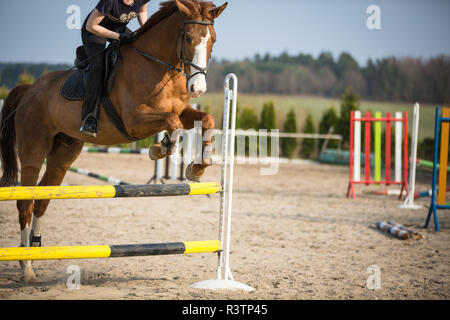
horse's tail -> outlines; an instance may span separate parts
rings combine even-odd
[[[10,92],[6,99],[1,113],[0,128],[0,145],[1,163],[3,171],[3,175],[0,179],[0,187],[15,186],[18,181],[18,165],[16,149],[15,113],[21,99],[25,93],[31,86],[27,84],[18,86]]]

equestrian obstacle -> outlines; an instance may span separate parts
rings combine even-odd
[[[70,167],[69,167],[68,171],[72,172],[92,178],[106,182],[110,183],[114,185],[130,185],[130,183],[126,182],[123,181],[119,179],[98,174],[85,169],[79,168],[77,168],[72,166]]]
[[[408,209],[418,209],[423,208],[419,205],[414,204],[414,200],[416,195],[415,190],[416,170],[417,160],[418,133],[419,129],[419,123],[420,107],[419,103],[414,104],[413,118],[412,135],[411,148],[410,161],[409,184],[409,190],[406,198],[403,204],[399,206],[399,208]],[[407,141],[407,131],[405,134],[405,138]]]
[[[147,184],[160,182],[165,184],[165,180],[177,181],[176,180],[182,181],[186,180],[184,173],[184,163],[191,163],[194,151],[193,141],[194,139],[194,129],[184,130],[182,134],[183,142],[178,142],[176,146],[177,151],[181,143],[184,145],[181,151],[181,160],[177,161],[179,156],[180,156],[176,150],[171,156],[165,158],[165,160],[161,159],[155,161],[154,175],[149,180]],[[83,147],[82,151],[89,153],[100,153],[123,154],[149,154],[149,148],[134,149],[130,148],[110,147]],[[165,131],[158,133],[157,137],[157,141],[163,140]],[[201,106],[193,103],[192,107],[197,110],[201,111]],[[163,175],[163,167],[165,167],[165,172]],[[179,174],[177,178],[177,170]]]
[[[363,191],[363,193],[367,194],[383,196],[399,196],[401,191],[397,189],[393,190],[389,189],[390,190],[386,190],[374,191],[375,190],[367,191]],[[425,197],[431,197],[432,193],[432,188],[428,190],[414,193],[414,199],[417,199]],[[450,186],[447,186],[446,191],[446,192],[450,192]],[[402,205],[400,208],[406,208],[408,207]],[[421,206],[416,206],[419,207]]]
[[[107,147],[103,148],[97,147],[83,147],[82,152],[91,153],[101,153],[122,154],[148,154],[149,150],[148,148],[136,149],[125,148],[115,147]]]
[[[198,241],[184,242],[162,243],[148,244],[126,245],[109,245],[87,246],[66,246],[42,247],[0,248],[0,261],[17,261],[40,260],[80,259],[108,258],[119,257],[145,256],[158,255],[184,254],[199,253],[214,253],[221,250],[221,243],[216,239],[211,241]]]
[[[190,157],[180,163],[179,175],[177,178],[177,170],[176,166],[173,161],[173,154],[172,156],[166,157],[165,160],[161,159],[155,161],[155,165],[154,174],[147,183],[148,184],[155,182],[155,183],[160,182],[165,184],[164,179],[167,180],[169,179],[173,181],[177,180],[181,181],[185,181],[184,172],[184,162],[190,162],[191,158]],[[148,155],[150,149],[148,148],[133,149],[129,148],[109,147],[110,148],[88,147],[84,147],[82,151],[88,153],[97,153],[120,154],[137,154],[139,155],[143,154]],[[164,133],[160,132],[157,136],[157,141],[161,141],[164,137]],[[164,161],[165,163],[165,173],[163,176],[163,171]],[[172,171],[171,172],[169,177],[169,170]],[[190,150],[187,154],[191,154]]]
[[[69,167],[68,171],[75,173],[92,178],[106,182],[110,183],[114,185],[131,185],[130,183],[126,182],[123,181],[119,179],[98,174],[85,169],[75,167],[71,166],[72,167]],[[20,186],[20,181],[18,181],[17,186]],[[0,169],[1,167],[1,162],[0,164]]]
[[[433,216],[435,225],[435,229],[438,233],[440,231],[437,213],[437,210],[442,209],[450,209],[450,204],[446,203],[447,170],[448,160],[450,125],[450,108],[436,108],[435,123],[434,157],[433,163],[432,186],[431,202],[428,214],[426,219],[425,228],[427,228],[432,214]],[[439,158],[439,181],[437,181],[437,176],[438,156]],[[439,133],[441,137],[439,140]]]
[[[350,147],[349,172],[350,178],[347,193],[347,199],[351,194],[354,200],[355,196],[354,184],[360,184],[371,185],[369,184],[401,185],[400,199],[404,190],[409,193],[407,180],[408,162],[408,113],[396,112],[393,118],[389,112],[383,118],[380,112],[376,112],[375,117],[371,117],[370,112],[366,112],[365,117],[361,117],[361,111],[352,111],[350,118]],[[381,124],[385,122],[385,179],[381,180],[381,141],[382,137]],[[391,125],[395,123],[395,165],[394,180],[391,180]],[[364,178],[361,177],[361,124],[364,123],[364,133],[365,137],[364,150]],[[372,179],[371,175],[371,124],[374,123],[374,175]]]
[[[134,197],[151,197],[174,196],[197,195],[201,195],[217,193],[221,190],[221,184],[214,183],[197,183],[149,185],[117,185],[113,186],[109,185],[99,186],[47,186],[25,187],[8,187],[0,188],[0,201],[21,200],[46,200],[69,199],[115,198]]]
[[[422,239],[422,237],[417,231],[410,229],[409,229],[402,225],[390,221],[384,222],[379,220],[376,224],[377,228],[385,233],[388,233],[402,240],[410,239],[414,239],[418,240]]]
[[[234,74],[230,74],[225,78],[224,89],[224,103],[222,149],[222,170],[221,183],[207,183],[148,185],[85,186],[53,187],[14,187],[0,188],[0,201],[17,200],[72,199],[105,198],[171,196],[196,195],[220,193],[219,230],[219,240],[151,244],[56,247],[36,247],[0,248],[0,261],[66,259],[81,259],[176,254],[205,253],[218,252],[217,279],[203,281],[192,284],[192,287],[204,289],[239,289],[251,291],[255,289],[233,280],[230,265],[231,231],[232,197],[233,184],[237,91],[237,78]]]
[[[433,161],[429,161],[421,159],[418,159],[417,162],[419,165],[427,168],[431,168],[432,169],[434,164]],[[447,166],[447,172],[450,172],[450,166]],[[440,169],[440,165],[438,162],[437,167],[437,169]]]

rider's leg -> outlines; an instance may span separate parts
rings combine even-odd
[[[104,60],[105,54],[100,52],[105,49],[106,40],[93,35],[83,36],[83,42],[87,55],[91,58],[89,62],[89,71],[86,88],[86,99],[83,104],[81,118],[82,122],[80,132],[93,136],[97,136],[97,120],[104,79],[104,70],[105,72]]]

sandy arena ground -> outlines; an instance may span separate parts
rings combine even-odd
[[[397,207],[400,203],[396,198],[364,194],[363,190],[386,188],[357,186],[357,200],[347,200],[345,196],[348,180],[348,168],[344,166],[305,164],[301,165],[281,165],[279,173],[273,176],[261,176],[258,166],[242,165],[236,166],[233,216],[231,265],[235,279],[257,288],[254,292],[212,292],[189,288],[190,283],[215,277],[217,255],[211,254],[82,260],[38,261],[32,263],[39,280],[36,284],[20,283],[19,262],[0,262],[0,299],[450,299],[450,212],[440,212],[441,233],[434,232],[434,225],[427,230],[422,229],[430,198],[421,199],[416,202],[426,207],[420,210],[402,210]],[[205,196],[161,198],[72,200],[54,200],[46,213],[42,231],[44,245],[95,245],[206,240],[217,239],[217,228],[219,197],[215,194],[209,198]],[[75,166],[138,184],[145,183],[153,173],[153,163],[145,156],[101,154],[82,154]],[[16,202],[1,202],[0,207],[0,247],[17,247],[20,238]],[[417,227],[423,236],[422,240],[400,240],[380,232],[374,226],[378,220],[392,220],[407,226]],[[72,265],[78,265],[82,271],[81,289],[71,290],[66,287],[67,268]],[[381,289],[371,290],[366,287],[367,269],[371,264],[381,267]],[[64,183],[74,185],[105,184],[100,181],[68,172]],[[220,167],[216,165],[208,170],[203,181],[219,181]],[[430,187],[430,175],[425,173],[416,189],[422,191]]]

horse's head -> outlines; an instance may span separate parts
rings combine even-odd
[[[211,2],[204,2],[185,0],[174,0],[184,20],[183,30],[178,45],[180,55],[180,59],[184,65],[184,70],[187,77],[187,89],[192,97],[197,97],[206,92],[207,88],[206,77],[206,71],[216,37],[213,24],[215,19],[223,12],[227,5],[226,3],[219,7],[215,7]]]

